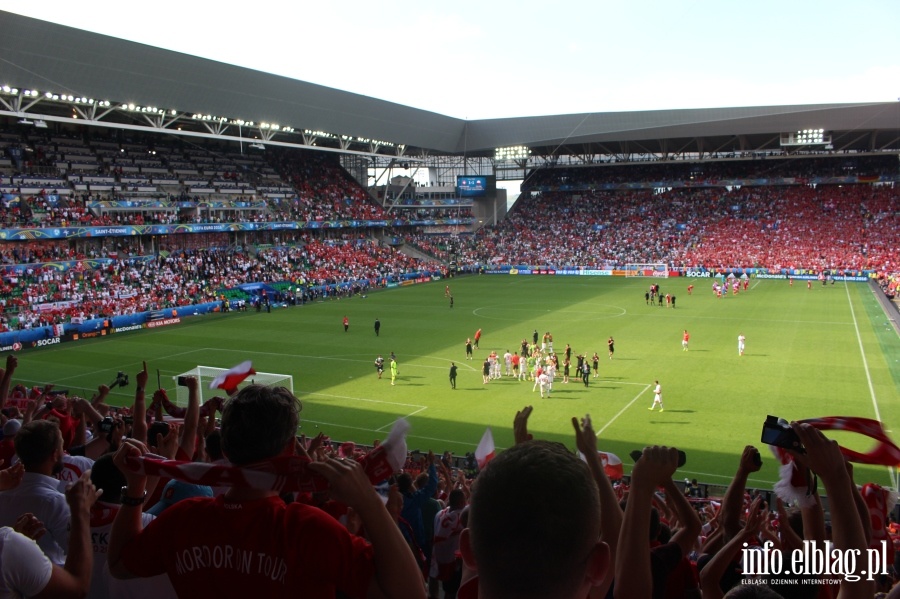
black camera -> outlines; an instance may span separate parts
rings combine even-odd
[[[180,386],[184,387],[188,386],[188,377],[186,376],[179,376],[176,381],[178,386]]]
[[[804,453],[804,449],[796,433],[791,427],[788,422],[783,419],[770,415],[768,415],[763,425],[761,436],[761,442],[767,444]]]
[[[110,389],[114,389],[118,386],[124,387],[129,384],[129,379],[128,375],[121,371],[117,373],[116,379],[108,385]]]
[[[97,424],[100,432],[106,434],[111,433],[115,426],[115,420],[111,417],[107,416]]]

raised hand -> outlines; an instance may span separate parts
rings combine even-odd
[[[527,426],[528,420],[533,410],[533,406],[525,406],[524,408],[516,413],[514,420],[514,434],[515,444],[522,443],[533,439],[533,435],[529,434]]]

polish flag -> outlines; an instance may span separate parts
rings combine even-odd
[[[479,469],[483,469],[487,464],[491,460],[495,457],[495,446],[491,428],[487,427],[485,432],[475,451],[475,457],[479,467]]]
[[[621,480],[624,476],[623,464],[620,458],[614,454],[606,452],[598,451],[598,454],[607,476],[612,480]]]
[[[222,389],[230,394],[237,389],[237,386],[249,376],[257,373],[252,367],[252,363],[248,360],[222,373],[210,382],[210,389]]]

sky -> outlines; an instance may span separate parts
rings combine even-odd
[[[148,3],[86,4],[48,0],[29,2],[0,0],[0,10],[319,84],[464,119],[479,119],[557,114],[741,106],[900,101],[900,4],[897,0],[819,1],[797,0],[715,0],[471,1],[404,0],[317,2],[305,0],[205,1],[154,0]]]

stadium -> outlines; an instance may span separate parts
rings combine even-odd
[[[571,420],[590,414],[608,478],[629,481],[633,452],[652,445],[677,446],[687,457],[672,476],[702,516],[726,495],[747,444],[761,448],[763,464],[742,481],[772,507],[782,468],[759,438],[768,415],[794,420],[839,417],[828,434],[859,456],[852,480],[899,491],[891,437],[900,422],[900,303],[900,102],[606,112],[466,120],[0,11],[0,217],[0,254],[3,258],[1,350],[13,358],[3,391],[4,420],[14,419],[50,399],[85,397],[120,417],[132,416],[139,373],[168,394],[167,403],[151,402],[160,418],[185,419],[190,392],[178,379],[195,376],[201,404],[212,407],[223,393],[209,384],[236,364],[251,361],[254,372],[242,382],[287,387],[303,402],[298,436],[329,441],[330,452],[362,452],[383,441],[398,418],[409,422],[407,472],[429,472],[422,455],[445,454],[447,472],[477,473],[476,458],[517,445],[514,416],[533,405],[529,433],[576,449]],[[857,435],[860,418],[881,422],[877,433]],[[521,181],[518,197],[506,197],[509,181]],[[215,430],[215,415],[204,408],[205,426]],[[442,488],[455,485],[442,473]]]

